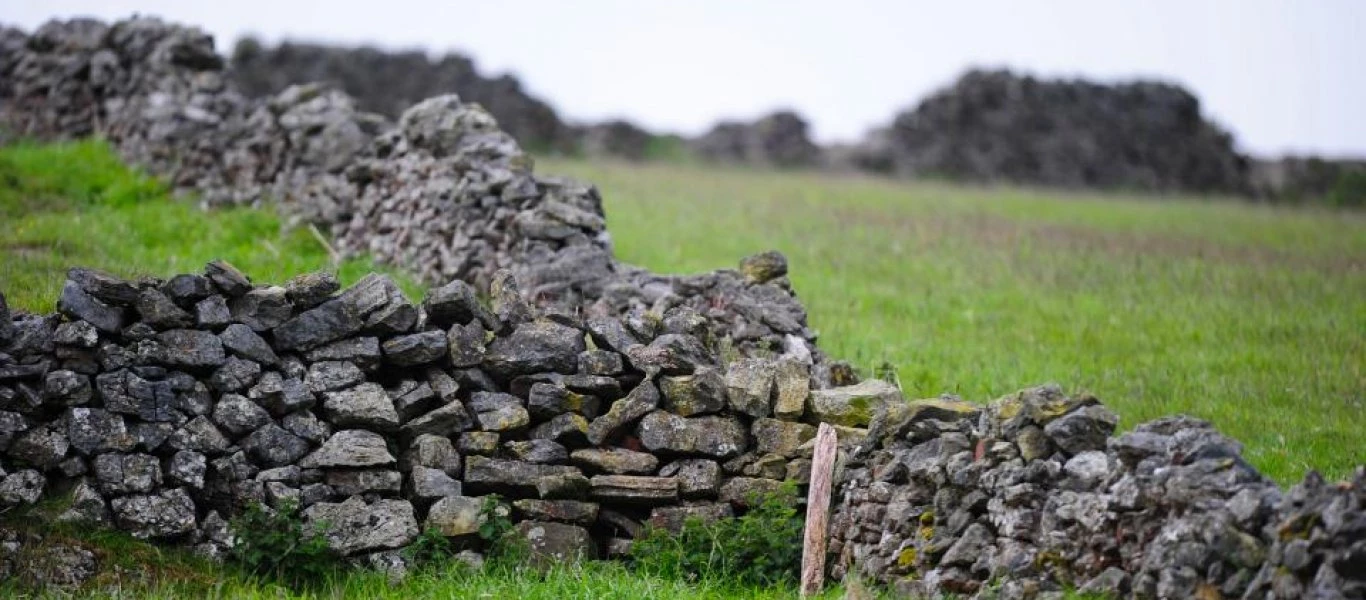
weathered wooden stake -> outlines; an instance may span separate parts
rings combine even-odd
[[[804,597],[819,594],[823,585],[828,534],[827,530],[832,483],[832,475],[836,454],[837,438],[834,428],[829,424],[821,423],[816,438],[807,503],[804,538],[800,593]]]

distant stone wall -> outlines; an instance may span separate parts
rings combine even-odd
[[[856,166],[904,175],[938,176],[971,181],[1033,184],[1085,188],[1112,188],[1164,192],[1249,194],[1248,159],[1236,150],[1231,136],[1204,116],[1197,97],[1178,86],[1154,81],[1107,85],[1078,80],[1047,80],[1001,71],[970,71],[951,85],[896,116],[890,125],[872,135],[867,144],[845,156]]]
[[[703,159],[715,162],[786,168],[819,166],[822,161],[822,150],[810,140],[806,121],[797,113],[790,111],[778,111],[749,123],[734,121],[721,121],[707,133],[693,140],[690,145],[694,152]]]
[[[229,62],[228,77],[243,93],[253,97],[270,97],[298,83],[319,82],[331,85],[353,97],[361,110],[382,114],[392,119],[399,117],[408,107],[426,98],[455,93],[466,101],[479,104],[497,119],[502,129],[524,144],[537,148],[570,150],[575,142],[572,131],[546,102],[531,96],[514,76],[485,77],[479,73],[472,59],[458,53],[448,53],[434,60],[421,50],[387,51],[369,47],[345,47],[288,41],[269,47],[252,37],[236,42]]]

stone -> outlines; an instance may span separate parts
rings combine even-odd
[[[201,453],[186,450],[176,451],[168,462],[165,470],[166,478],[174,485],[188,487],[194,489],[200,489],[204,486],[205,476],[207,469],[207,458]]]
[[[130,452],[138,441],[130,434],[122,416],[102,409],[82,407],[69,408],[66,419],[67,425],[67,437],[71,447],[83,455],[90,456],[105,452]]]
[[[25,469],[7,475],[0,475],[0,508],[8,508],[20,505],[30,505],[35,503],[41,498],[47,482],[45,477],[35,469]]]
[[[385,438],[378,434],[368,430],[353,429],[338,431],[330,436],[320,447],[301,459],[297,464],[303,468],[331,468],[342,467],[346,468],[387,466],[395,464],[396,460],[389,450]]]
[[[98,330],[91,324],[85,321],[69,321],[58,325],[54,333],[53,340],[55,344],[81,348],[95,348],[98,344]],[[7,319],[3,325],[10,325]]]
[[[708,414],[718,412],[725,408],[727,399],[724,378],[715,368],[706,367],[698,369],[691,375],[661,377],[659,381],[660,389],[664,399],[664,409],[684,417]]]
[[[340,288],[340,284],[335,275],[328,272],[318,272],[300,274],[288,280],[284,286],[287,298],[297,307],[305,309],[314,307],[330,299]]]
[[[143,322],[158,330],[185,328],[191,327],[194,323],[194,317],[178,306],[163,293],[154,289],[144,289],[139,294],[135,307]]]
[[[499,434],[495,432],[469,431],[460,434],[457,447],[459,452],[466,454],[491,455],[496,452],[499,446]]]
[[[588,445],[587,435],[589,423],[583,416],[572,413],[565,413],[556,416],[545,422],[533,427],[528,434],[531,439],[544,439],[554,441],[568,448],[580,448]]]
[[[696,372],[699,367],[708,366],[710,362],[709,354],[700,342],[693,336],[677,334],[665,334],[654,339],[648,346],[642,345],[633,346],[626,350],[625,354],[636,369],[647,372],[658,372],[668,375],[687,375]]]
[[[254,362],[230,356],[225,363],[214,372],[210,379],[210,385],[219,392],[240,392],[255,384],[261,373],[261,366]]]
[[[526,427],[530,422],[530,415],[519,398],[508,394],[489,392],[477,392],[472,394],[466,405],[478,422],[481,430],[499,432],[518,430]]]
[[[684,418],[665,411],[654,411],[641,419],[637,432],[642,444],[650,451],[689,455],[702,455],[718,458],[729,458],[740,454],[746,449],[748,434],[741,422],[732,417],[713,416]]]
[[[577,355],[585,349],[583,332],[549,321],[535,321],[518,325],[511,335],[494,340],[489,346],[483,362],[483,367],[496,377],[508,379],[521,375],[546,372],[573,373],[577,367]]]
[[[648,506],[655,506],[675,503],[678,499],[678,481],[672,477],[659,477],[616,475],[597,475],[590,478],[590,496],[596,501],[608,503]]]
[[[591,526],[598,519],[599,505],[595,503],[570,500],[551,500],[521,499],[513,501],[513,506],[519,518],[525,520],[553,521],[584,526]]]
[[[256,403],[245,397],[237,394],[225,394],[215,406],[212,415],[213,423],[222,431],[233,437],[242,436],[263,426],[271,421],[269,413]]]
[[[236,356],[266,365],[276,365],[280,360],[267,342],[258,334],[249,327],[240,323],[234,323],[229,325],[219,334],[219,338],[224,348]]]
[[[194,532],[196,528],[196,515],[195,506],[190,496],[184,489],[174,488],[150,495],[137,495],[114,498],[110,503],[115,523],[121,529],[140,539],[161,539],[185,536]]]
[[[225,452],[231,444],[207,416],[199,416],[192,419],[172,433],[168,443],[175,450],[190,450],[203,453],[209,456],[215,456]]]
[[[402,470],[407,471],[419,466],[440,470],[453,477],[459,477],[461,473],[461,459],[454,447],[450,438],[444,436],[429,434],[424,434],[416,437],[409,445],[403,456],[400,466]]]
[[[774,454],[789,458],[794,456],[801,445],[814,438],[816,434],[816,427],[801,423],[764,418],[754,419],[751,428],[751,432],[755,441],[755,451],[766,454]]]
[[[1118,416],[1108,409],[1099,405],[1093,405],[1080,408],[1048,423],[1044,428],[1044,433],[1062,450],[1073,455],[1090,450],[1103,450],[1106,446],[1106,441],[1113,432],[1118,423]]]
[[[384,342],[381,347],[387,362],[396,366],[405,367],[417,366],[435,361],[447,355],[447,346],[446,335],[441,331],[427,331],[419,333],[392,338]]]
[[[212,295],[195,304],[195,320],[196,326],[202,329],[216,329],[229,325],[231,321],[231,315],[226,299],[220,295]]]
[[[346,428],[362,428],[380,431],[391,431],[397,429],[399,422],[399,417],[392,401],[382,387],[374,383],[365,383],[346,390],[325,393],[323,407],[328,418],[334,426]]]
[[[311,408],[316,402],[316,397],[301,378],[293,376],[281,377],[276,372],[267,372],[261,379],[257,386],[248,391],[248,396],[258,402],[272,414],[278,417],[295,413],[301,410]]]
[[[1108,456],[1102,451],[1093,450],[1079,453],[1067,461],[1063,467],[1063,472],[1081,482],[1085,488],[1089,488],[1106,478],[1111,473],[1111,467]]]
[[[215,260],[208,263],[205,268],[205,276],[225,295],[231,297],[241,296],[252,290],[252,285],[249,279],[239,270],[228,262],[221,260]]]
[[[940,566],[970,566],[976,562],[978,558],[986,553],[994,539],[987,527],[979,523],[972,523],[945,553],[939,562]]]
[[[487,332],[479,322],[472,322],[464,325],[452,325],[446,335],[449,360],[452,366],[459,368],[477,367],[483,362],[486,352]]]
[[[90,401],[94,393],[94,389],[90,383],[90,378],[63,368],[49,373],[42,380],[42,398],[59,402],[63,405],[70,406],[81,406]]]
[[[752,358],[743,358],[730,363],[726,369],[725,383],[729,405],[733,411],[753,417],[768,417],[771,413],[771,406],[774,393],[774,376],[775,368],[773,362],[766,359]]]
[[[180,274],[172,277],[163,284],[160,291],[168,297],[176,304],[183,307],[191,306],[214,293],[207,278],[199,275],[189,274]]]
[[[647,379],[630,392],[626,397],[613,403],[607,413],[590,421],[587,439],[592,445],[600,445],[624,433],[640,419],[655,409],[659,402],[659,393],[653,384]]]
[[[129,454],[107,453],[95,457],[93,464],[94,474],[101,492],[107,495],[149,493],[161,484],[161,468],[159,460],[153,456],[145,454]]]
[[[588,448],[574,451],[569,457],[571,463],[590,472],[613,474],[652,474],[658,466],[658,459],[650,454],[622,448]]]
[[[747,282],[753,284],[762,284],[787,275],[788,269],[787,260],[784,255],[776,251],[768,251],[743,258],[740,263],[740,271],[744,276]]]
[[[437,500],[428,511],[424,524],[424,529],[437,531],[448,538],[475,537],[484,521],[483,509],[484,497],[448,496]]]
[[[296,462],[307,454],[310,448],[307,441],[289,432],[273,422],[269,422],[240,441],[239,445],[255,462],[267,468],[282,466]]]
[[[420,466],[414,466],[407,475],[408,497],[424,506],[443,497],[461,495],[462,489],[461,484],[442,470]]]
[[[404,424],[401,430],[405,436],[419,436],[425,434],[450,435],[467,430],[473,426],[473,422],[463,404],[457,400],[450,400],[446,404]],[[495,446],[497,437],[494,433]]]
[[[867,427],[881,406],[904,401],[901,391],[895,386],[882,380],[872,379],[854,385],[834,388],[812,390],[809,397],[807,411],[809,418],[822,422],[853,427]]]
[[[659,475],[667,477],[674,477],[678,482],[680,497],[685,500],[693,500],[717,497],[722,481],[722,468],[716,461],[704,459],[681,459],[667,465],[659,471]]]
[[[69,507],[56,518],[57,522],[84,525],[103,525],[109,523],[111,516],[106,502],[102,495],[89,483],[81,480],[73,489],[71,501]]]
[[[623,360],[621,355],[611,351],[594,349],[585,351],[578,356],[578,372],[585,374],[603,376],[614,376],[620,374],[623,370]]]
[[[597,347],[621,353],[625,353],[629,348],[641,344],[639,340],[625,328],[619,319],[608,317],[594,317],[587,320],[588,331]]]
[[[517,461],[490,458],[476,455],[466,457],[463,483],[472,490],[480,493],[489,492],[522,496],[530,496],[536,494],[537,480],[543,477],[559,475],[580,475],[580,471],[574,467],[559,465],[548,465]]]
[[[287,415],[280,420],[280,424],[287,430],[313,444],[321,444],[332,435],[332,429],[327,423],[316,417],[311,411],[302,410]]]
[[[657,507],[652,509],[647,524],[651,527],[665,530],[676,533],[680,532],[687,521],[694,520],[709,524],[722,519],[734,518],[734,513],[730,504],[724,503],[710,503],[665,507]]]
[[[318,306],[298,314],[274,328],[275,347],[279,350],[311,350],[358,333],[365,324],[362,316],[351,306],[339,298],[327,301]]]
[[[325,482],[338,496],[354,496],[366,494],[398,494],[402,487],[402,474],[397,471],[378,469],[363,469],[359,470],[327,470],[325,477]]]
[[[422,305],[427,317],[428,323],[436,327],[445,328],[455,325],[465,325],[476,319],[484,309],[478,302],[476,290],[465,282],[456,278],[443,286],[428,288]]]
[[[599,404],[597,398],[571,391],[562,386],[550,383],[534,383],[528,392],[527,408],[532,418],[539,420],[547,420],[564,413],[575,413],[589,418],[596,417],[599,412]]]
[[[173,329],[156,334],[156,340],[164,349],[163,361],[170,366],[188,368],[212,368],[222,366],[226,361],[226,355],[219,337],[209,332],[191,329]]]
[[[557,565],[576,562],[580,560],[595,558],[595,545],[587,530],[581,526],[545,521],[522,521],[515,526],[519,536],[526,541],[531,561],[546,565],[553,564]]]
[[[382,355],[378,339],[373,337],[361,337],[344,339],[333,343],[306,351],[303,357],[309,362],[330,361],[344,361],[351,362],[364,371],[371,372],[379,367]]]
[[[66,436],[52,428],[46,427],[39,427],[27,431],[17,437],[12,443],[8,452],[9,456],[31,466],[44,471],[54,468],[65,458],[70,447],[70,442]]]
[[[783,482],[774,479],[745,477],[735,477],[723,482],[718,494],[719,499],[738,508],[744,508],[753,506],[755,500],[768,496],[779,494],[783,488]]]
[[[543,499],[585,499],[590,492],[591,486],[589,479],[580,473],[570,473],[543,475],[536,480],[535,487],[537,494]]]
[[[774,376],[775,393],[773,404],[773,417],[785,420],[798,420],[803,416],[810,391],[810,377],[808,365],[800,361],[791,359],[781,359],[776,362]]]
[[[517,460],[534,463],[547,464],[562,464],[568,461],[569,454],[566,448],[562,445],[550,440],[540,439],[516,440],[505,442],[503,446],[509,456]]]
[[[419,535],[418,526],[412,505],[406,500],[381,499],[369,504],[359,497],[352,497],[341,503],[316,503],[302,511],[305,521],[311,523],[324,523],[328,527],[325,536],[331,549],[343,555],[348,556],[370,551],[401,548],[412,542]]]
[[[124,308],[108,305],[94,298],[73,281],[69,280],[64,285],[62,292],[57,304],[57,308],[59,312],[74,320],[81,320],[89,323],[99,330],[108,333],[117,333],[122,329],[126,318]]]
[[[388,391],[402,422],[406,422],[414,418],[430,411],[440,403],[436,393],[428,383],[409,380],[400,381],[398,386]]]

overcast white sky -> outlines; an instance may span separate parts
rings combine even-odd
[[[906,1],[692,0],[687,2],[584,0],[504,1],[350,0],[0,0],[0,21],[31,29],[51,18],[89,15],[112,19],[138,12],[198,25],[215,34],[224,53],[240,35],[251,32],[272,41],[287,38],[469,52],[485,73],[510,71],[570,120],[593,120],[621,115],[649,127],[697,134],[720,117],[749,117],[788,106],[807,116],[819,141],[852,140],[973,65],[1014,67],[1043,75],[1083,76],[1107,81],[1152,76],[1182,83],[1197,92],[1209,114],[1233,131],[1243,149],[1264,155],[1291,151],[1366,156],[1366,0],[1076,1]]]

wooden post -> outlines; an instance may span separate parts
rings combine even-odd
[[[826,423],[821,423],[816,438],[807,503],[801,576],[801,596],[806,597],[820,593],[823,585],[828,534],[828,522],[832,483],[832,474],[837,451],[837,437],[834,428]]]

